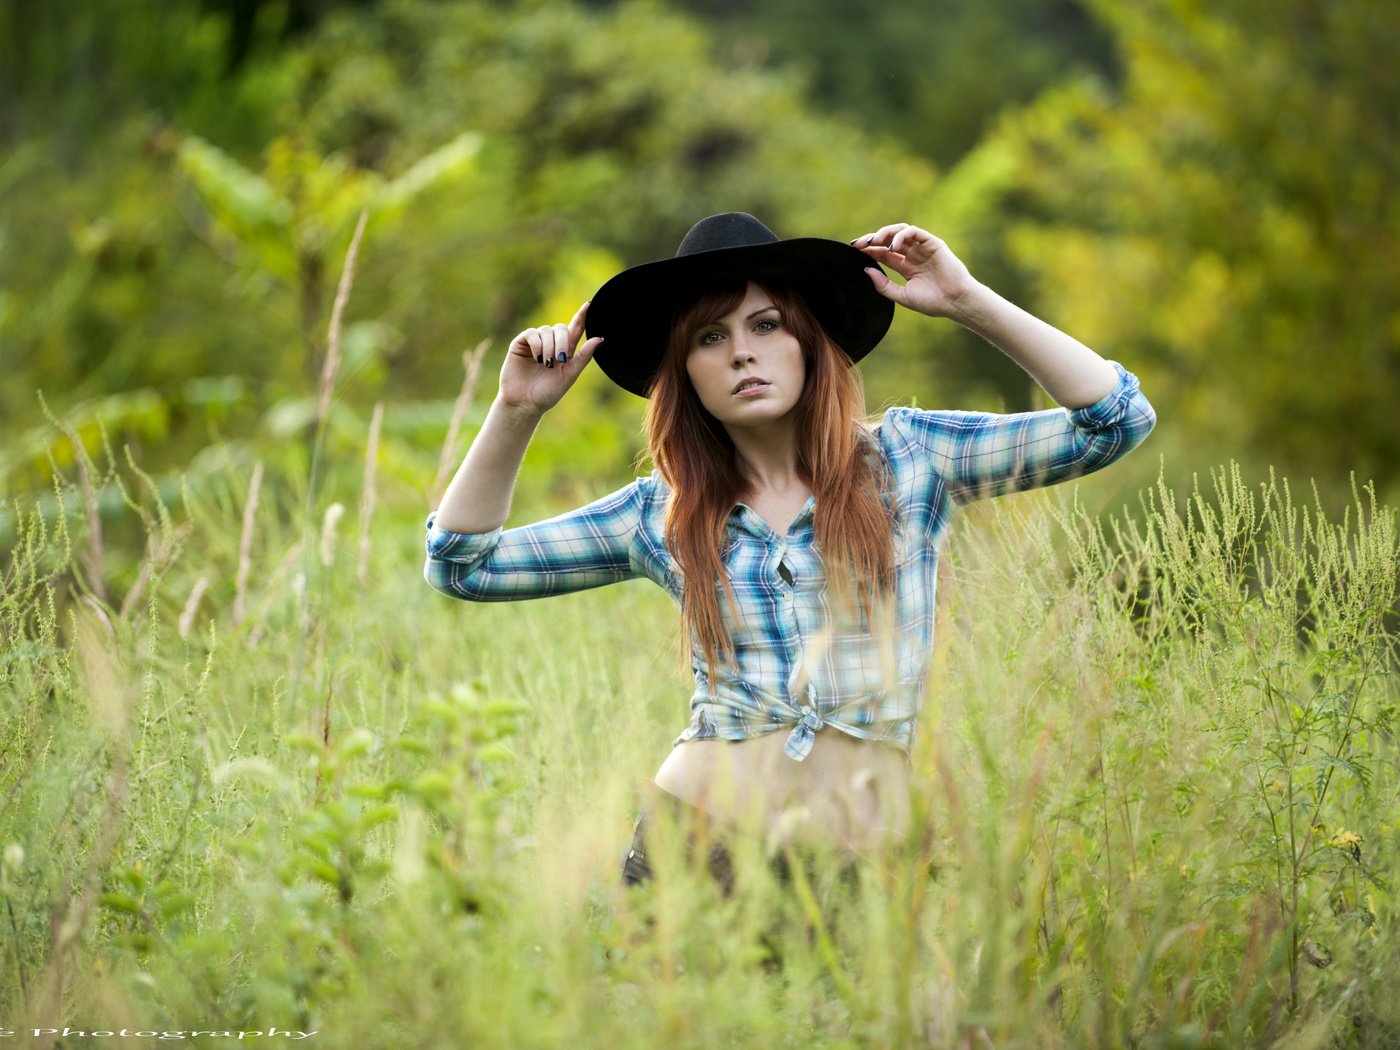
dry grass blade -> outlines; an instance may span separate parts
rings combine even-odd
[[[490,345],[490,339],[484,339],[471,351],[463,354],[465,373],[464,382],[455,404],[453,414],[440,458],[438,469],[429,498],[430,507],[435,508],[440,500],[446,481],[455,461],[454,449],[461,424],[474,393],[485,353]]]
[[[94,721],[104,729],[110,743],[111,759],[95,843],[89,856],[82,891],[70,898],[66,906],[52,915],[49,963],[38,993],[41,1002],[32,1005],[49,1016],[60,1017],[63,1000],[77,968],[76,958],[108,863],[123,828],[122,814],[128,795],[127,777],[130,742],[129,729],[137,691],[117,647],[110,622],[92,596],[84,596],[80,607],[89,611],[75,613],[75,645],[83,690],[89,699]],[[52,1040],[46,1038],[38,1045],[52,1045]]]
[[[239,562],[236,577],[233,611],[233,620],[235,625],[241,624],[244,616],[244,603],[248,578],[250,570],[250,552],[256,512],[263,473],[263,464],[259,461],[255,463],[252,477],[250,481],[248,497],[245,505],[239,549]]]
[[[297,540],[288,550],[269,578],[263,597],[251,618],[258,622],[249,634],[248,643],[250,647],[256,646],[262,634],[266,621],[266,616],[270,603],[277,594],[280,583],[301,556],[304,544],[302,540]]]
[[[201,600],[208,588],[209,582],[207,577],[201,576],[196,582],[193,588],[179,619],[178,626],[178,633],[181,638],[187,638],[192,627],[194,618]]]
[[[125,620],[141,600],[152,579],[166,570],[180,552],[179,541],[189,534],[192,528],[192,522],[186,521],[179,526],[159,544],[155,543],[153,533],[151,545],[154,548],[148,558],[144,559],[137,579],[126,596],[118,613],[118,619]]]
[[[93,594],[103,603],[107,602],[105,583],[105,554],[97,494],[94,488],[88,466],[88,459],[84,445],[72,426],[65,421],[55,420],[72,445],[79,476],[85,514],[89,530],[89,547],[83,559],[88,572],[88,582]]]
[[[323,567],[329,568],[333,565],[336,541],[336,532],[340,518],[344,515],[345,508],[343,504],[336,502],[328,507],[323,517],[320,544],[320,557]]]
[[[359,525],[359,548],[357,572],[357,579],[362,588],[367,585],[368,564],[370,553],[370,529],[375,503],[375,486],[378,449],[383,415],[383,402],[376,403],[373,413],[367,447]]]
[[[341,320],[353,282],[359,245],[368,217],[368,210],[362,210],[351,241],[334,302],[329,327],[327,352],[322,371],[316,421],[321,424],[328,415],[334,383],[340,360]]]

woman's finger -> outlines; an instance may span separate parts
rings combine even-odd
[[[598,345],[603,341],[603,337],[591,337],[580,346],[574,355],[574,360],[579,371],[587,365]]]
[[[878,244],[887,244],[897,233],[905,228],[908,225],[904,223],[896,223],[882,227],[871,236],[871,243]]]
[[[536,330],[539,335],[544,367],[554,367],[555,341],[555,333],[553,328],[549,326],[542,326]]]
[[[861,248],[874,245],[886,244],[901,230],[909,224],[903,223],[897,223],[882,227],[874,233],[865,235],[851,242],[855,246]]]
[[[905,304],[905,292],[904,287],[895,283],[877,267],[867,267],[866,272],[869,276],[877,292],[881,295],[899,304]]]
[[[570,325],[561,324],[553,325],[555,356],[556,364],[564,364],[568,359],[576,342]]]
[[[569,347],[575,346],[585,330],[586,315],[592,300],[584,302],[567,326],[569,337]]]
[[[904,257],[899,253],[893,251],[890,247],[883,245],[871,245],[859,250],[869,256],[882,262],[891,262],[893,257]]]
[[[929,256],[935,253],[943,246],[943,242],[933,234],[921,228],[910,226],[898,234],[890,243],[891,250],[898,251],[908,255],[911,250],[926,252]]]
[[[516,343],[522,346],[529,355],[539,363],[543,363],[542,348],[537,329],[527,329],[517,337]]]
[[[894,251],[884,245],[872,245],[861,250],[866,255],[882,264],[891,268],[906,278],[911,276],[907,269],[907,257],[903,254]]]

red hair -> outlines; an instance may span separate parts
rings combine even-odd
[[[893,596],[895,562],[893,527],[896,512],[885,464],[869,433],[862,380],[848,355],[833,343],[797,292],[760,285],[780,311],[784,327],[799,341],[806,369],[805,387],[795,407],[798,476],[815,495],[814,527],[829,587],[839,609],[851,609],[854,590],[867,624],[872,623],[877,599]],[[676,313],[663,362],[650,388],[645,423],[650,455],[672,492],[665,518],[665,542],[685,579],[681,602],[682,624],[693,641],[698,638],[709,669],[716,649],[732,658],[733,644],[720,613],[716,581],[734,608],[734,595],[720,558],[730,512],[748,487],[735,461],[735,447],[723,425],[703,407],[686,371],[686,361],[695,332],[735,310],[747,292],[747,282],[708,291]]]

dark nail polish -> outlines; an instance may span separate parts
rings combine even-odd
[[[543,364],[544,362],[544,357],[542,353],[536,355],[536,359],[538,363]]]
[[[560,350],[557,354],[557,361],[560,363],[564,363],[567,359],[566,353]]]

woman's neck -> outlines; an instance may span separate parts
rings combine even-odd
[[[797,468],[797,443],[795,426],[787,420],[780,420],[761,428],[730,428],[729,432],[735,446],[735,464],[750,494],[770,493],[781,494],[805,487]]]

